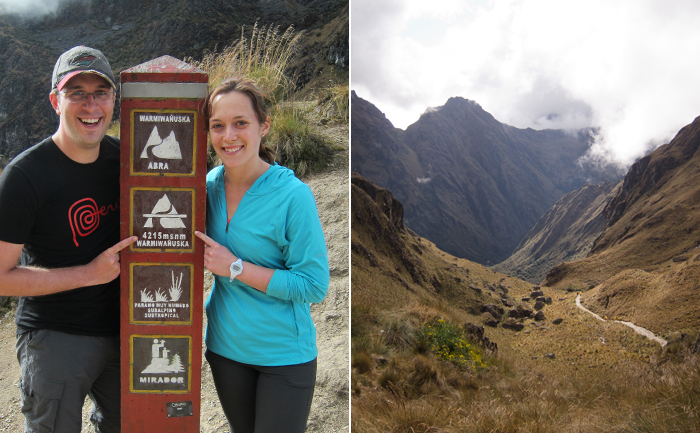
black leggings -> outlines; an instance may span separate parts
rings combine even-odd
[[[315,384],[316,370],[316,359],[307,363],[295,365],[270,367],[244,364],[226,358],[207,350],[205,356],[210,365],[218,396],[232,433],[304,433],[311,406]]]

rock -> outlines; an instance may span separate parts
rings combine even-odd
[[[482,289],[474,286],[475,285],[469,285],[469,288],[473,290],[478,294],[480,294],[482,293]]]
[[[556,325],[562,324],[563,320],[562,318],[558,318],[556,319],[552,322],[552,323]]]
[[[698,337],[695,343],[691,349],[692,353],[699,354],[700,354],[700,334],[699,332]]]
[[[496,343],[489,340],[485,335],[484,327],[471,323],[465,323],[463,327],[465,333],[469,335],[472,340],[476,342],[489,351],[494,354],[496,353],[498,349]]]
[[[545,299],[545,303],[551,305],[552,303],[553,302],[551,297],[546,297]]]
[[[540,301],[544,303],[545,301],[546,303],[546,298],[543,296],[539,296],[534,299],[538,302],[540,302]]]
[[[490,313],[486,313],[484,316],[484,325],[495,328],[498,324],[499,323]]]
[[[376,365],[383,366],[388,365],[389,361],[389,359],[383,356],[378,356],[372,355],[372,357]]]
[[[542,301],[536,301],[535,306],[534,304],[534,309],[538,311],[545,307],[545,303]]]
[[[548,358],[553,359],[555,358],[555,354],[553,353],[550,353],[543,355]]]
[[[513,307],[513,301],[506,297],[503,297],[501,300],[502,304],[507,307]]]
[[[518,305],[518,309],[522,316],[523,317],[531,317],[533,313],[533,311],[530,307],[530,306],[526,304]]]
[[[535,317],[534,317],[536,321],[541,321],[545,320],[545,316],[543,311],[538,311],[535,315]]]
[[[532,298],[536,298],[542,296],[544,296],[543,292],[539,290],[537,290],[532,292],[531,291],[530,297]]]
[[[523,302],[527,302],[532,298],[528,297],[522,297],[521,301],[522,300]]]
[[[518,319],[522,317],[522,312],[515,308],[511,309],[510,309],[508,313],[508,316],[513,318]]]
[[[523,329],[524,325],[516,320],[515,318],[509,317],[503,322],[502,327],[506,329],[510,329],[515,331],[519,331]]]
[[[504,310],[502,307],[492,304],[488,304],[483,306],[482,305],[481,312],[487,312],[491,314],[491,316],[499,321],[501,320],[503,313],[504,315]]]

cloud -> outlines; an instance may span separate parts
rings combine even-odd
[[[56,12],[61,4],[66,2],[68,0],[0,0],[0,14],[16,14],[29,17],[36,17]]]
[[[404,128],[417,120],[427,107],[443,105],[450,96],[461,96],[475,101],[501,121],[519,127],[572,129],[586,127],[599,127],[594,153],[625,167],[656,146],[670,140],[677,131],[700,114],[700,81],[696,78],[700,65],[700,56],[694,55],[700,40],[697,24],[700,20],[700,3],[692,0],[638,2],[634,0],[571,0],[520,0],[474,1],[436,0],[429,2],[385,0],[352,0],[352,49],[351,70],[352,86],[360,96],[377,105],[397,127]]]

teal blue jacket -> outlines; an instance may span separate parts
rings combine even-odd
[[[325,298],[329,283],[329,271],[326,244],[313,194],[308,186],[296,178],[291,170],[274,164],[258,179],[244,196],[227,228],[227,215],[224,186],[224,170],[222,166],[212,169],[207,176],[207,207],[206,230],[208,235],[244,261],[275,270],[265,294],[235,279],[231,283],[228,277],[215,276],[214,287],[205,305],[208,320],[205,339],[207,348],[217,354],[242,363],[268,366],[295,365],[313,360],[317,357],[316,332],[310,313],[310,303],[319,303]]]

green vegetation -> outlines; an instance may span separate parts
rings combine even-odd
[[[302,176],[308,172],[317,171],[328,165],[333,156],[333,149],[328,141],[310,123],[310,114],[303,110],[302,104],[295,103],[287,105],[276,105],[272,111],[273,122],[269,136],[270,142],[274,144],[278,162],[295,171],[298,176]]]
[[[429,349],[434,354],[441,360],[448,361],[462,368],[469,366],[474,367],[485,367],[482,357],[482,353],[476,346],[465,340],[465,336],[461,327],[447,322],[443,319],[438,319],[431,322],[425,322],[419,332],[418,337]]]
[[[348,123],[349,86],[330,86],[319,93],[317,100],[309,102],[293,100],[295,90],[292,78],[284,73],[294,58],[299,54],[303,32],[295,33],[292,26],[282,33],[274,25],[260,27],[256,24],[248,38],[243,31],[240,39],[221,51],[207,53],[201,62],[185,59],[209,74],[211,90],[227,78],[238,76],[254,78],[265,96],[271,113],[271,130],[266,144],[276,151],[278,163],[292,169],[298,177],[325,168],[332,160],[335,149],[325,134],[320,131],[320,126],[327,124],[332,120],[338,123]]]
[[[481,370],[488,367],[489,361],[458,325],[434,315],[434,311],[423,308],[414,308],[398,317],[379,317],[373,308],[355,307],[352,312],[352,348],[353,390],[359,396],[375,382],[385,393],[398,394],[411,400],[424,395],[447,392],[453,387],[473,382],[475,375],[479,375]]]

